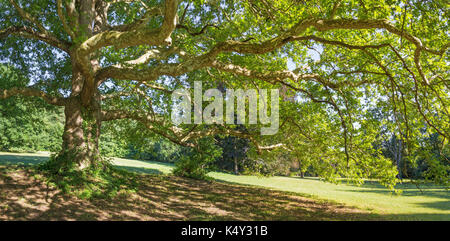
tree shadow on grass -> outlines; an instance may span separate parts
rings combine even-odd
[[[450,200],[450,190],[444,186],[438,185],[431,183],[424,183],[419,185],[419,188],[414,184],[410,182],[398,183],[395,187],[396,190],[400,190],[402,192],[397,194],[393,191],[389,189],[382,185],[377,181],[369,180],[371,181],[365,181],[362,185],[358,185],[350,182],[342,181],[340,185],[345,185],[350,186],[355,188],[351,190],[341,190],[344,192],[352,192],[371,193],[382,194],[388,196],[396,195],[405,196],[414,196],[433,197],[446,199]]]
[[[144,162],[151,164],[156,164],[167,167],[172,168],[176,165],[174,163],[170,163],[158,161],[150,160],[138,160]]]
[[[19,155],[0,155],[0,165],[24,165],[28,166],[31,165],[35,165],[46,161],[50,158],[43,156],[37,156]]]
[[[395,221],[450,221],[450,215],[446,214],[430,213],[413,213],[409,214],[393,214],[381,215],[382,219],[386,220]]]
[[[439,201],[434,201],[422,202],[418,203],[414,202],[414,205],[437,210],[443,213],[422,213],[404,214],[400,214],[384,215],[386,218],[394,220],[441,220],[450,221],[450,214],[447,212],[450,211],[450,192],[445,189],[436,189],[435,185],[433,189],[424,189],[421,191],[417,189],[408,188],[402,189],[404,191],[398,196],[413,197],[426,197],[439,198]],[[375,193],[384,195],[387,197],[398,195],[393,193],[389,189],[367,189],[349,190],[345,190],[346,192],[369,193]]]
[[[436,188],[430,189],[422,189],[422,191],[418,189],[406,188],[402,188],[398,187],[397,189],[403,191],[399,194],[396,194],[392,191],[386,188],[371,188],[369,189],[365,188],[350,190],[344,190],[342,191],[348,192],[367,193],[371,193],[382,194],[388,197],[397,195],[401,196],[410,197],[429,197],[445,199],[450,200],[450,191],[443,188],[439,189],[435,187]]]
[[[0,167],[0,212],[0,220],[372,220],[381,218],[366,212],[345,206],[319,201],[289,193],[260,188],[226,184],[210,181],[202,181],[164,175],[137,175],[138,188],[136,192],[126,195],[119,195],[108,198],[79,199],[71,195],[63,194],[56,189],[46,186],[45,182],[35,179],[31,172],[25,167],[6,172]]]
[[[406,181],[402,183],[398,183],[394,188],[407,190],[412,189],[420,190],[419,189],[419,188],[423,190],[432,189],[445,189],[445,186],[433,184],[434,183],[421,183],[417,186],[409,181]],[[375,188],[381,188],[385,189],[386,188],[377,181],[371,181],[373,180],[369,181],[365,181],[361,186],[362,187]],[[349,185],[353,185],[355,184],[351,184]]]
[[[123,166],[115,165],[115,167],[121,169],[126,170],[130,172],[142,174],[149,174],[156,175],[165,174],[159,170],[150,168],[139,167]]]
[[[423,206],[429,208],[438,209],[436,210],[450,211],[450,199],[446,201],[445,201],[425,202],[427,203],[418,203],[418,205]],[[448,214],[448,218],[450,221],[450,214]]]
[[[136,175],[138,190],[134,193],[106,198],[79,199],[72,195],[63,194],[57,189],[46,186],[45,182],[35,179],[27,167],[0,167],[0,220],[450,220],[449,215],[444,214],[418,213],[395,215],[378,215],[339,204],[317,200],[293,193],[284,192],[244,185],[239,185],[223,182],[194,180],[167,175]],[[156,174],[154,169],[131,167],[121,167],[129,171],[151,174]],[[436,209],[447,207],[445,202],[430,204],[426,202],[422,205],[437,205]],[[381,192],[389,192],[385,189]]]

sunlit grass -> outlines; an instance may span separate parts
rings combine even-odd
[[[261,186],[278,190],[287,191],[311,195],[317,198],[330,200],[365,209],[371,210],[377,213],[390,216],[395,219],[420,220],[450,220],[450,198],[449,191],[435,186],[427,186],[423,187],[423,195],[414,185],[408,184],[401,184],[395,187],[404,191],[401,195],[394,194],[385,188],[378,184],[366,184],[359,187],[351,185],[343,184],[338,185],[324,182],[314,178],[275,177],[263,178],[252,176],[238,176],[221,173],[213,173],[210,175],[216,179],[235,183]]]

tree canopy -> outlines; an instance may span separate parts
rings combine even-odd
[[[81,167],[93,165],[98,155],[98,144],[102,122],[124,119],[135,121],[153,133],[180,145],[196,148],[204,136],[230,135],[250,140],[254,151],[272,156],[284,151],[296,155],[315,166],[322,176],[331,179],[343,176],[359,179],[370,177],[381,178],[387,184],[393,184],[398,171],[375,145],[380,139],[381,131],[395,135],[405,143],[404,150],[411,153],[420,148],[419,138],[437,134],[437,148],[441,151],[448,150],[449,126],[449,49],[448,3],[444,1],[344,0],[340,1],[266,0],[203,0],[187,1],[167,0],[163,1],[147,0],[0,0],[0,62],[11,65],[30,81],[27,86],[0,89],[0,99],[18,95],[39,97],[50,104],[64,107],[66,117],[61,155],[70,152],[74,163]],[[259,136],[260,125],[247,125],[241,132],[233,125],[174,125],[171,121],[171,93],[178,88],[193,86],[193,81],[202,81],[204,86],[210,88],[221,86],[231,89],[280,89],[280,131],[274,136]]]

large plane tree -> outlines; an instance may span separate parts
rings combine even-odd
[[[448,50],[449,46],[448,5],[447,1],[396,0],[343,1],[265,0],[191,0],[0,0],[0,62],[13,68],[31,81],[25,86],[0,90],[0,99],[18,95],[39,97],[50,104],[64,107],[65,118],[61,162],[71,163],[82,169],[100,163],[98,146],[102,122],[126,119],[120,123],[139,123],[150,131],[180,145],[196,147],[196,139],[220,134],[248,138],[258,152],[267,150],[295,153],[329,178],[344,173],[349,176],[366,177],[378,173],[383,176],[394,176],[395,168],[380,156],[375,144],[380,129],[387,129],[406,142],[406,148],[413,148],[418,144],[408,140],[425,133],[438,133],[442,149],[447,145],[449,134],[449,87]],[[282,94],[280,98],[280,132],[273,136],[259,136],[259,127],[248,125],[244,133],[226,125],[175,125],[170,121],[171,101],[170,95],[176,88],[192,86],[193,81],[203,81],[204,88],[223,86],[236,89],[280,88]]]

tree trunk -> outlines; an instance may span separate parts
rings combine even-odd
[[[84,169],[88,167],[97,166],[101,161],[99,151],[99,141],[101,124],[100,107],[100,103],[96,97],[94,101],[91,101],[88,107],[82,105],[79,96],[71,97],[65,107],[65,124],[63,138],[62,150],[59,155],[61,164],[75,165],[76,168],[80,170]]]
[[[404,170],[402,169],[401,165],[403,161],[402,160],[402,142],[400,139],[398,142],[396,153],[396,159],[397,167],[399,175],[399,179],[401,179],[402,180],[404,176],[403,173]]]
[[[303,177],[304,179],[304,173],[302,169],[302,161],[300,160],[298,160],[300,174],[302,179]]]
[[[237,175],[239,174],[238,165],[238,161],[236,157],[234,159],[234,174]]]

